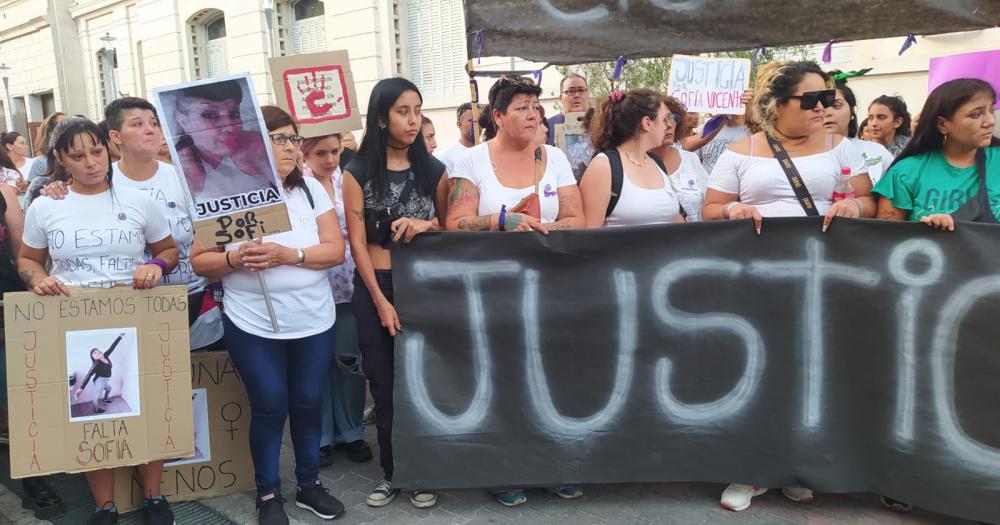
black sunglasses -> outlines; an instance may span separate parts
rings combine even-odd
[[[815,108],[817,103],[821,103],[824,108],[828,108],[832,107],[836,99],[836,90],[826,90],[805,92],[801,95],[793,96],[789,96],[788,99],[799,99],[801,109],[806,110],[811,110]]]

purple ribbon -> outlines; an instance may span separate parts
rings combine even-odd
[[[475,39],[477,50],[476,61],[477,59],[477,66],[481,62],[480,58],[483,51],[484,45],[484,30],[480,30],[475,33]]]
[[[840,42],[839,39],[831,39],[826,45],[823,52],[822,57],[822,63],[830,63],[832,60],[832,48],[834,44]]]
[[[913,45],[917,44],[917,41],[914,34],[909,34],[903,44],[898,53],[899,57]]]
[[[613,72],[612,79],[617,80],[620,78],[622,71],[629,59],[624,56],[619,56],[616,61],[616,64]]]
[[[723,126],[727,119],[727,115],[720,114],[712,117],[705,123],[701,136],[703,138],[708,136]]]
[[[535,82],[537,86],[541,87],[542,77],[542,71],[541,69],[537,69],[532,72]]]
[[[756,69],[758,57],[762,59],[765,57],[766,49],[764,46],[759,46],[753,51],[752,55],[752,59],[751,70]]]

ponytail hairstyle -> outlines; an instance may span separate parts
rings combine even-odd
[[[375,85],[370,96],[366,117],[365,132],[357,153],[357,158],[365,163],[368,171],[366,178],[371,185],[377,200],[382,201],[389,192],[389,180],[386,166],[387,162],[389,111],[403,93],[411,90],[423,101],[418,87],[410,81],[401,77],[382,79]],[[407,148],[407,156],[416,179],[415,190],[422,196],[433,196],[436,190],[430,171],[431,162],[422,133],[418,132],[413,143]]]
[[[829,86],[830,78],[814,61],[800,61],[796,62],[782,61],[773,61],[760,66],[757,71],[754,92],[750,107],[750,121],[768,135],[775,137],[779,134],[775,128],[778,104],[786,103],[793,96],[798,85],[807,74],[816,74],[823,78]]]
[[[107,135],[97,124],[85,117],[80,116],[66,117],[55,126],[50,138],[51,143],[47,153],[48,167],[45,176],[51,177],[51,181],[67,182],[71,178],[69,172],[62,167],[55,156],[57,151],[66,154],[69,150],[77,136],[85,134],[90,135],[96,143],[102,144],[105,148],[108,159],[107,181],[110,187],[112,183],[112,174],[113,170],[109,140]]]
[[[991,84],[982,80],[969,78],[962,78],[946,82],[937,87],[930,93],[920,114],[923,125],[919,125],[913,137],[906,146],[893,161],[893,165],[908,157],[920,155],[928,152],[941,150],[945,140],[943,135],[938,128],[938,119],[951,120],[962,106],[979,94],[988,94],[996,103],[997,95]],[[995,136],[991,142],[991,146],[1000,146],[1000,141]]]
[[[479,126],[483,134],[482,140],[485,141],[491,140],[496,137],[497,129],[492,114],[492,107],[489,105],[485,105],[479,114],[478,121]]]
[[[847,86],[847,79],[834,80],[834,88],[842,93],[845,100],[849,107],[851,116],[848,126],[848,132],[847,137],[854,138],[858,136],[859,128],[856,110],[857,102],[856,97],[851,88]],[[832,77],[842,72],[839,70],[834,70],[827,73]]]
[[[655,91],[643,88],[623,92],[619,91],[613,92],[601,102],[592,115],[585,119],[585,127],[589,133],[594,151],[601,152],[613,149],[635,136],[639,133],[643,118],[655,119],[663,103],[663,97]]]
[[[893,116],[893,121],[897,118],[902,118],[902,123],[899,127],[895,129],[895,135],[902,136],[911,136],[911,117],[907,109],[905,101],[899,96],[894,96],[882,95],[874,100],[869,106],[869,110],[874,104],[879,104],[888,108]]]
[[[261,111],[266,126],[269,133],[277,129],[288,126],[292,127],[297,135],[298,131],[298,125],[290,115],[282,109],[276,106],[266,105],[261,107]],[[285,190],[291,190],[295,188],[302,188],[305,192],[305,182],[297,162],[295,168],[285,178],[283,184]]]

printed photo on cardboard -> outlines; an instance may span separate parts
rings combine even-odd
[[[68,380],[69,421],[74,422],[134,416],[140,415],[140,401],[139,372],[136,331],[135,326],[109,329],[66,331],[66,357]]]
[[[579,181],[583,174],[593,155],[593,149],[590,143],[590,135],[584,132],[565,132],[565,152],[574,174],[575,178]]]
[[[274,169],[267,130],[248,76],[206,80],[158,89],[153,94],[175,166],[185,180],[193,201],[193,212],[196,220],[218,216],[282,201],[280,180]]]
[[[206,388],[192,389],[192,403],[195,456],[164,462],[166,468],[183,465],[207,462],[211,461],[211,448],[208,405],[208,393]]]

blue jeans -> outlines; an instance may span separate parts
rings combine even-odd
[[[365,379],[361,364],[361,354],[358,342],[357,328],[351,303],[336,304],[336,333],[335,358],[329,369],[329,378],[324,393],[322,413],[322,429],[321,446],[350,443],[364,438],[363,415],[365,403]]]
[[[255,471],[255,480],[259,497],[280,489],[279,459],[285,420],[289,418],[291,435],[296,461],[295,475],[299,486],[309,486],[318,478],[321,425],[321,403],[331,361],[333,357],[334,328],[315,335],[298,339],[270,339],[250,334],[239,329],[224,315],[224,339],[231,358],[245,384],[251,408],[250,445]]]

